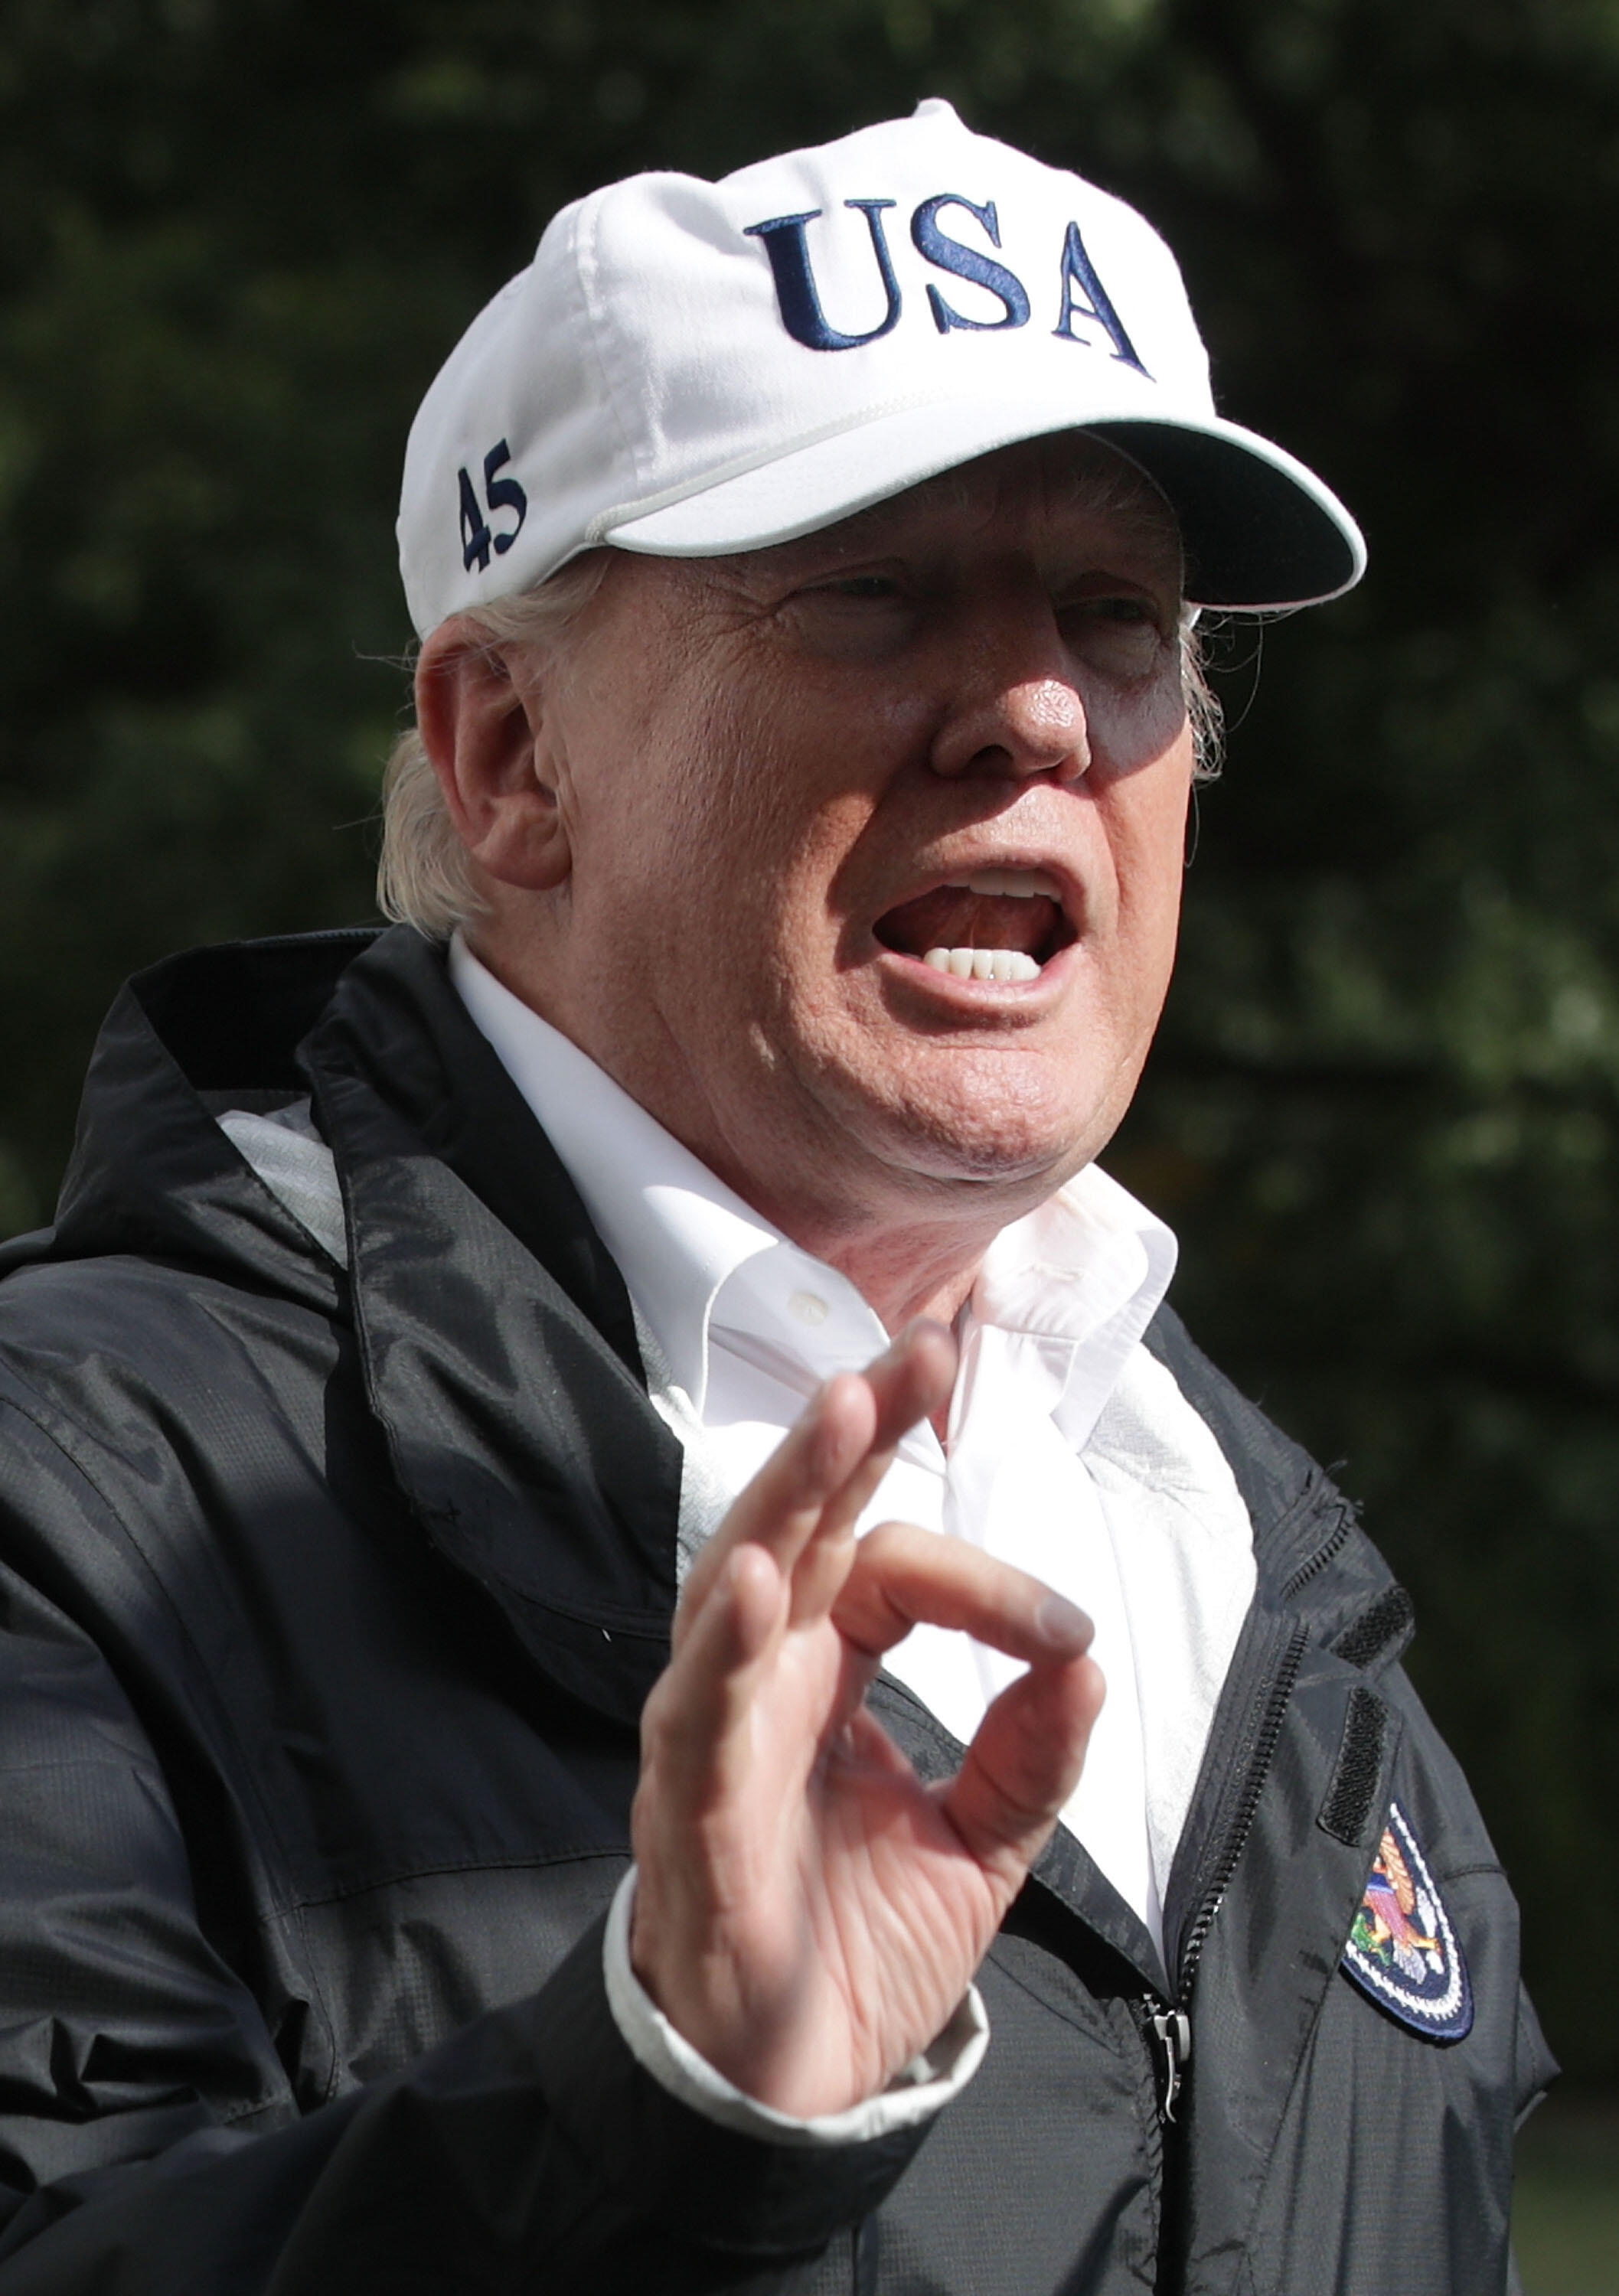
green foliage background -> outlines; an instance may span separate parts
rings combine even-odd
[[[1619,2075],[1619,2010],[1602,1976],[1619,1881],[1619,849],[1615,257],[1619,195],[1619,4],[1604,0],[3,0],[0,14],[0,1223],[27,1226],[48,1207],[93,1028],[123,973],[180,943],[367,915],[376,777],[405,698],[390,528],[399,457],[413,406],[448,344],[566,197],[637,167],[713,172],[948,94],[975,125],[1094,175],[1146,206],[1183,256],[1229,408],[1313,461],[1363,514],[1374,570],[1356,597],[1285,627],[1223,640],[1232,764],[1204,801],[1182,967],[1146,1088],[1111,1160],[1182,1233],[1181,1305],[1212,1350],[1343,1474],[1420,1604],[1415,1670],[1472,1772],[1524,1903],[1531,1979],[1566,2063],[1590,2078]]]

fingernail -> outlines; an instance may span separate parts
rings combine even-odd
[[[1055,1647],[1077,1655],[1089,1649],[1095,1635],[1092,1620],[1082,1610],[1056,1593],[1048,1593],[1040,1601],[1036,1612],[1036,1627],[1043,1641]]]

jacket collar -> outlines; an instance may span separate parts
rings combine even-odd
[[[1193,1342],[1178,1316],[1163,1308],[1146,1335],[1146,1345],[1171,1371],[1186,1397],[1208,1424],[1229,1462],[1253,1527],[1258,1607],[1299,1621],[1313,1644],[1334,1649],[1355,1669],[1388,1665],[1411,1637],[1412,1608],[1378,1552],[1360,1528],[1355,1508],[1312,1459],[1232,1385]]]
[[[366,1382],[400,1483],[439,1550],[487,1588],[551,1680],[581,1702],[630,1724],[666,1659],[673,1604],[681,1448],[648,1404],[625,1288],[543,1133],[448,981],[442,952],[399,927],[349,966],[300,1054],[320,1127],[336,1158],[352,1242],[352,1306]]]

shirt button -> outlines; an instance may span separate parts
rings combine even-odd
[[[788,1305],[791,1311],[801,1322],[810,1325],[819,1325],[825,1323],[829,1313],[828,1302],[819,1295],[806,1290],[799,1290],[790,1295]]]

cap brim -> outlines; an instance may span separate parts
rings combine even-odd
[[[1345,507],[1312,472],[1271,443],[1228,423],[1201,430],[1177,424],[1133,419],[1084,426],[1130,456],[1155,480],[1178,513],[1187,555],[1187,594],[1190,603],[1208,607],[1261,611],[1323,603],[1353,587],[1365,571],[1368,552],[1360,528]]]
[[[1133,460],[1158,486],[1178,514],[1187,554],[1188,603],[1211,609],[1279,610],[1324,602],[1352,587],[1366,567],[1365,544],[1354,519],[1324,483],[1282,448],[1215,415],[1188,419],[1143,418],[1136,407],[1099,410],[1077,419],[1072,405],[996,401],[934,401],[888,406],[853,424],[842,424],[756,465],[718,472],[675,497],[621,505],[594,522],[591,538],[648,555],[706,556],[768,546],[809,534],[1000,447],[1076,429],[1098,437]]]

